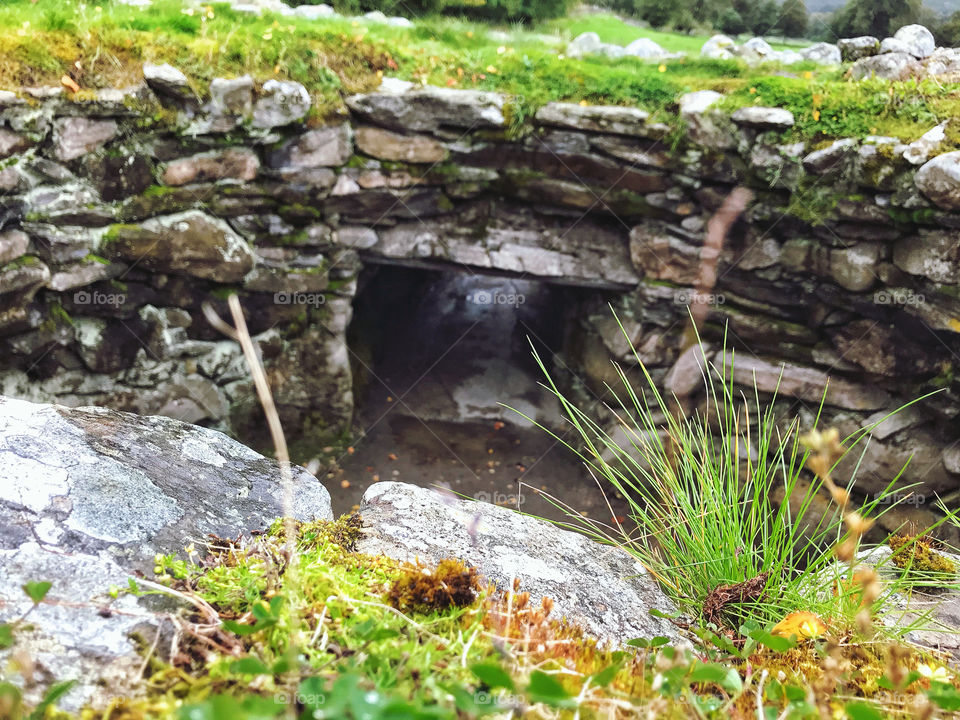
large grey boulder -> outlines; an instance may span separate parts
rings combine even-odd
[[[851,69],[851,77],[856,80],[872,77],[890,80],[905,80],[920,74],[922,68],[913,55],[903,52],[893,52],[885,54],[877,55],[860,59],[856,61]]]
[[[799,53],[803,59],[811,61],[821,65],[839,65],[842,61],[841,52],[836,45],[824,42],[820,42],[802,50]]]
[[[48,581],[53,584],[43,603],[30,612],[28,627],[16,626],[14,647],[0,653],[0,666],[5,666],[12,652],[25,652],[34,663],[34,683],[27,688],[27,699],[35,703],[50,684],[70,678],[80,681],[61,702],[61,707],[74,712],[87,703],[102,708],[117,696],[137,695],[143,661],[129,636],[135,632],[149,645],[165,622],[156,605],[129,595],[110,598],[111,585],[124,590],[134,570],[151,574],[155,553],[176,553],[192,542],[200,547],[210,533],[228,538],[265,527],[284,512],[279,467],[272,461],[215,431],[160,417],[144,417],[97,408],[72,409],[0,397],[0,622],[13,622],[33,605],[20,588],[26,582]],[[313,476],[294,466],[293,513],[300,520],[332,519],[329,494]],[[11,679],[20,684],[23,679],[14,673]]]
[[[729,149],[737,146],[737,130],[727,115],[714,107],[723,99],[723,94],[710,90],[701,90],[682,95],[678,100],[680,115],[691,139],[697,144],[716,149]]]
[[[581,105],[576,103],[550,102],[537,111],[535,119],[539,124],[584,131],[629,135],[646,136],[650,133],[647,123],[650,115],[647,111],[637,108],[610,106]]]
[[[427,86],[421,89],[413,90],[402,93],[374,93],[352,96],[345,101],[352,111],[372,122],[392,129],[418,131],[435,131],[447,128],[471,129],[503,127],[506,122],[503,114],[504,96],[491,92]]]
[[[731,115],[731,119],[737,124],[762,130],[782,130],[793,126],[795,122],[794,114],[790,111],[782,108],[777,108],[757,106],[748,106],[737,110]]]
[[[892,38],[885,39],[880,48],[881,53],[886,51],[884,46],[893,47],[908,53],[919,59],[925,58],[932,54],[936,48],[936,41],[930,30],[920,24],[911,24],[899,29]],[[888,43],[891,39],[894,43]]]
[[[878,54],[880,47],[880,42],[876,37],[868,36],[859,36],[859,37],[840,39],[837,43],[843,62],[851,62]]]
[[[252,127],[258,129],[269,129],[288,125],[303,119],[310,109],[312,103],[309,93],[302,84],[295,82],[285,82],[272,79],[264,83],[261,94],[253,108]]]
[[[736,53],[737,47],[735,42],[730,38],[724,35],[715,35],[706,41],[701,49],[701,56],[705,58],[714,59],[733,59],[737,56]]]
[[[749,63],[758,63],[771,59],[774,54],[773,48],[763,38],[757,37],[753,37],[740,46],[732,48],[732,52],[740,57]]]
[[[596,543],[585,536],[560,529],[554,524],[490,504],[463,500],[438,491],[396,482],[382,482],[372,485],[365,494],[360,510],[367,536],[358,543],[359,551],[409,561],[433,563],[447,557],[456,557],[478,568],[481,574],[502,589],[510,589],[515,578],[536,603],[545,595],[555,600],[555,615],[579,623],[600,640],[617,644],[638,637],[666,636],[675,641],[682,639],[673,623],[649,614],[650,609],[673,614],[673,605],[643,566],[624,550]]]
[[[917,172],[914,179],[917,189],[937,205],[942,208],[952,210],[960,208],[960,151],[954,151],[937,156],[925,163]]]
[[[567,57],[577,59],[581,57],[599,52],[603,44],[598,34],[594,32],[586,32],[579,35],[570,42],[567,47],[565,53]]]
[[[624,49],[625,55],[646,59],[659,59],[667,57],[670,55],[664,48],[649,38],[638,38],[627,45]]]
[[[224,221],[194,210],[174,215],[152,218],[139,225],[116,225],[105,235],[101,252],[107,258],[130,260],[144,268],[156,271],[187,275],[226,283],[240,281],[255,265],[255,257],[249,244]]]

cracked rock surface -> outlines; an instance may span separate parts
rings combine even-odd
[[[432,564],[452,556],[476,567],[484,577],[502,590],[510,589],[514,578],[519,578],[521,591],[529,592],[535,605],[546,595],[555,601],[553,618],[565,617],[581,625],[601,640],[616,645],[638,637],[666,636],[676,643],[683,641],[676,628],[670,621],[650,615],[650,609],[674,615],[676,609],[642,565],[622,549],[596,543],[585,536],[562,529],[546,521],[487,503],[457,499],[454,495],[398,482],[379,482],[367,489],[360,510],[367,536],[357,545],[360,552],[391,557],[399,560]]]
[[[155,553],[174,553],[193,542],[200,546],[209,533],[230,538],[265,527],[284,512],[278,464],[217,432],[163,417],[145,417],[98,408],[73,409],[0,397],[0,622],[16,621],[33,605],[20,588],[25,582],[52,582],[44,602],[28,613],[29,627],[16,627],[14,648],[0,653],[0,666],[4,666],[10,653],[25,650],[35,661],[33,681],[25,686],[27,699],[34,702],[54,682],[76,678],[81,680],[60,703],[61,708],[75,711],[87,703],[104,707],[113,696],[136,694],[142,660],[129,636],[135,632],[149,645],[163,628],[163,616],[155,603],[122,594],[115,602],[108,594],[112,585],[123,589],[134,571],[151,572]],[[316,478],[295,467],[293,509],[298,520],[332,519],[329,494]]]

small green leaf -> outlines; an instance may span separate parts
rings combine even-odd
[[[650,608],[648,612],[651,616],[659,618],[668,619],[675,619],[680,617],[680,613],[666,613],[654,608]]]
[[[761,629],[752,630],[749,636],[758,643],[776,652],[784,652],[796,646],[796,642],[793,640],[774,635]]]
[[[500,666],[492,663],[478,663],[470,667],[471,672],[485,685],[489,688],[493,689],[501,687],[511,691],[515,690],[515,685],[513,680],[507,672],[503,670]]]
[[[636,638],[627,641],[626,645],[633,647],[642,648],[649,648],[649,641],[645,638]]]
[[[70,680],[55,684],[48,689],[40,702],[29,716],[28,720],[42,720],[46,715],[46,711],[51,707],[76,684],[76,680]]]
[[[845,709],[847,716],[853,720],[882,720],[883,715],[870,705],[860,702],[854,702],[846,704]]]
[[[944,710],[951,712],[960,711],[960,691],[947,683],[933,682],[930,689],[927,693],[929,700]]]
[[[39,582],[28,582],[22,586],[22,588],[29,598],[36,604],[41,603],[51,588],[52,587],[52,583],[48,581],[41,581]]]
[[[276,620],[268,620],[251,625],[243,624],[228,620],[222,620],[224,628],[241,636],[248,636],[272,626],[276,624]]]
[[[715,684],[731,693],[739,693],[743,688],[742,681],[737,670],[718,664],[698,664],[691,672],[689,678],[691,682],[702,682]]]
[[[257,675],[270,673],[267,667],[260,659],[253,657],[246,657],[233,662],[230,666],[231,672],[239,674],[246,674]]]
[[[655,648],[664,646],[670,643],[670,638],[663,636],[658,636],[651,639],[650,644],[650,648]]]
[[[622,666],[622,662],[615,662],[592,676],[592,684],[601,687],[605,687],[611,683],[618,673]]]
[[[555,707],[561,707],[565,708],[576,707],[570,695],[556,678],[540,671],[534,671],[531,675],[527,691],[531,701],[535,703],[540,702]]]
[[[0,624],[0,649],[6,649],[10,647],[14,644],[13,627],[8,624]]]

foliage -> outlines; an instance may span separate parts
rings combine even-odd
[[[636,528],[610,527],[576,516],[573,521],[594,538],[624,547],[641,561],[682,610],[718,627],[739,628],[743,622],[773,623],[802,608],[826,619],[836,633],[851,631],[861,603],[857,588],[844,581],[831,549],[844,536],[843,515],[815,509],[818,494],[833,483],[818,476],[807,486],[803,480],[809,453],[801,447],[796,422],[776,417],[772,402],[762,403],[756,390],[750,401],[739,396],[732,380],[734,360],[721,350],[716,356],[730,359],[704,369],[707,405],[689,417],[679,413],[672,399],[663,396],[637,354],[633,357],[644,379],[644,387],[636,389],[623,369],[616,367],[622,388],[607,387],[617,427],[604,427],[562,394],[541,362],[550,390],[557,396],[577,437],[577,447],[548,430],[558,440],[576,452],[593,476],[627,499]],[[880,505],[888,508],[895,477],[885,491],[876,494],[857,516],[867,516]],[[904,577],[888,586],[875,606],[880,607],[910,582]],[[851,447],[865,436],[861,432]]]
[[[891,35],[902,26],[918,22],[921,16],[922,0],[848,0],[847,4],[834,17],[832,28],[837,37],[851,37],[863,35],[871,35],[882,39]]]
[[[400,15],[406,17],[421,17],[444,13],[467,17],[501,22],[506,21],[537,21],[562,16],[567,12],[571,0],[333,0],[332,4],[335,10],[345,15],[355,15],[372,11],[380,11],[387,15]],[[313,5],[320,4],[320,0],[293,0],[292,5]]]

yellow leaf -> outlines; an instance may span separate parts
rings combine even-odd
[[[61,79],[61,84],[72,92],[76,93],[80,91],[79,85],[71,78],[67,75],[63,75]]]
[[[825,623],[814,613],[806,611],[797,611],[789,614],[772,628],[771,634],[786,638],[793,636],[800,638],[814,638],[824,635],[827,630]]]

